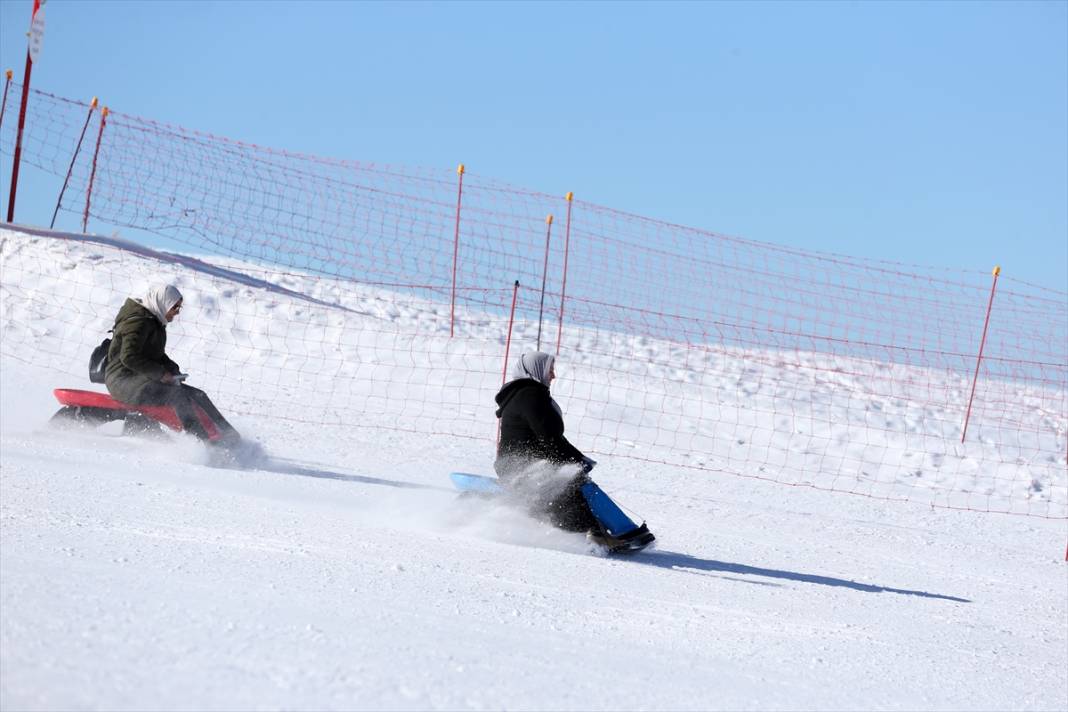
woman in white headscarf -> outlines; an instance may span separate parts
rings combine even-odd
[[[537,490],[536,503],[557,527],[573,531],[592,531],[597,529],[596,521],[579,489],[586,483],[593,461],[586,457],[565,438],[562,411],[550,393],[550,385],[555,376],[555,357],[542,352],[525,352],[513,363],[512,380],[505,384],[496,396],[501,429],[495,469],[503,485],[514,490],[522,490],[528,495]]]
[[[182,309],[183,296],[174,285],[162,285],[152,289],[141,299],[128,298],[120,309],[115,321],[105,374],[105,384],[110,394],[117,400],[132,405],[165,405],[174,407],[184,429],[204,440],[211,440],[197,413],[197,405],[214,424],[220,435],[215,441],[235,442],[240,438],[204,392],[182,383],[183,376],[178,365],[165,352],[167,337],[166,326],[176,318]]]

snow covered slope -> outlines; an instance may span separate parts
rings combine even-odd
[[[85,245],[4,232],[0,238],[0,708],[19,709],[1064,709],[1068,703],[1068,568],[1063,561],[1068,525],[1058,520],[943,510],[693,471],[611,455],[621,445],[598,444],[597,480],[622,504],[646,520],[659,537],[658,549],[627,559],[599,557],[578,536],[556,532],[502,507],[456,499],[445,474],[450,470],[489,471],[492,454],[492,404],[503,343],[477,335],[486,322],[462,321],[471,337],[452,343],[427,336],[442,306],[405,304],[342,283],[280,275],[263,284],[176,263],[128,260],[125,272]],[[116,437],[117,428],[57,432],[47,425],[56,386],[86,387],[83,363],[108,326],[120,299],[160,276],[178,282],[190,302],[173,329],[168,350],[268,454],[245,469],[211,468],[202,446],[178,436],[163,444]],[[580,448],[610,431],[590,405],[571,411],[566,366],[556,388]],[[611,363],[573,368],[584,389],[611,391]],[[1033,494],[1053,509],[1064,505],[1063,479]],[[436,369],[412,378],[414,354],[429,353]],[[664,344],[644,343],[649,360],[668,362]],[[435,399],[439,379],[450,379],[453,396]],[[629,390],[641,386],[638,374],[627,374]],[[304,374],[295,387],[281,375]],[[768,376],[748,373],[758,387]]]

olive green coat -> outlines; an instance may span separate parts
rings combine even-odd
[[[154,382],[159,382],[166,373],[177,373],[181,370],[165,353],[167,336],[165,326],[146,308],[132,299],[127,299],[117,315],[108,354],[108,362],[105,374],[105,384],[112,397],[124,403],[138,404],[145,387]]]

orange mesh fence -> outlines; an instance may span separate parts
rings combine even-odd
[[[679,226],[564,197],[525,190],[467,172],[393,167],[291,154],[111,111],[102,132],[94,115],[83,146],[74,154],[90,106],[34,90],[29,102],[22,160],[60,188],[69,172],[57,227],[110,234],[199,257],[200,279],[246,279],[246,289],[266,289],[302,308],[299,321],[287,323],[292,308],[261,315],[269,331],[232,345],[230,358],[249,366],[240,377],[220,370],[218,389],[248,413],[271,413],[278,404],[248,395],[243,379],[259,379],[310,396],[298,419],[328,426],[391,411],[389,392],[403,386],[421,417],[369,417],[374,426],[492,439],[492,395],[499,385],[514,280],[520,281],[511,353],[536,347],[559,354],[557,393],[576,444],[595,455],[677,465],[681,471],[726,473],[788,484],[937,506],[1068,518],[1068,295],[1002,276],[996,288],[982,361],[977,358],[993,282],[990,274],[936,269],[779,247]],[[71,319],[69,338],[50,355],[57,368],[82,363],[107,318],[87,330]],[[14,240],[4,251],[25,250],[19,279],[49,279],[57,268]],[[0,151],[11,156],[19,87],[13,83],[0,131]],[[112,267],[113,288],[97,307],[110,316],[123,289],[123,267]],[[32,295],[4,277],[5,309]],[[122,247],[93,245],[115,251],[106,261],[155,259]],[[961,442],[977,361],[979,366],[966,438]],[[205,330],[203,348],[223,349]],[[301,364],[272,371],[272,362]]]

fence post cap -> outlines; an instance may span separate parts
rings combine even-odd
[[[13,71],[10,69],[6,69],[5,73],[7,80],[11,80],[13,76]]]
[[[546,218],[546,223],[551,225],[553,221],[553,216],[552,214],[548,214]]]
[[[90,110],[95,109],[98,105],[98,97],[94,96],[91,101],[90,106]]]
[[[995,266],[992,272],[993,276],[995,276],[995,277],[999,275],[1001,270],[1000,266]]]
[[[569,200],[569,202],[573,200],[573,192],[569,191],[566,195],[565,197],[568,202]]]
[[[465,167],[462,163],[458,165],[457,172],[459,175],[463,175],[465,171]]]

